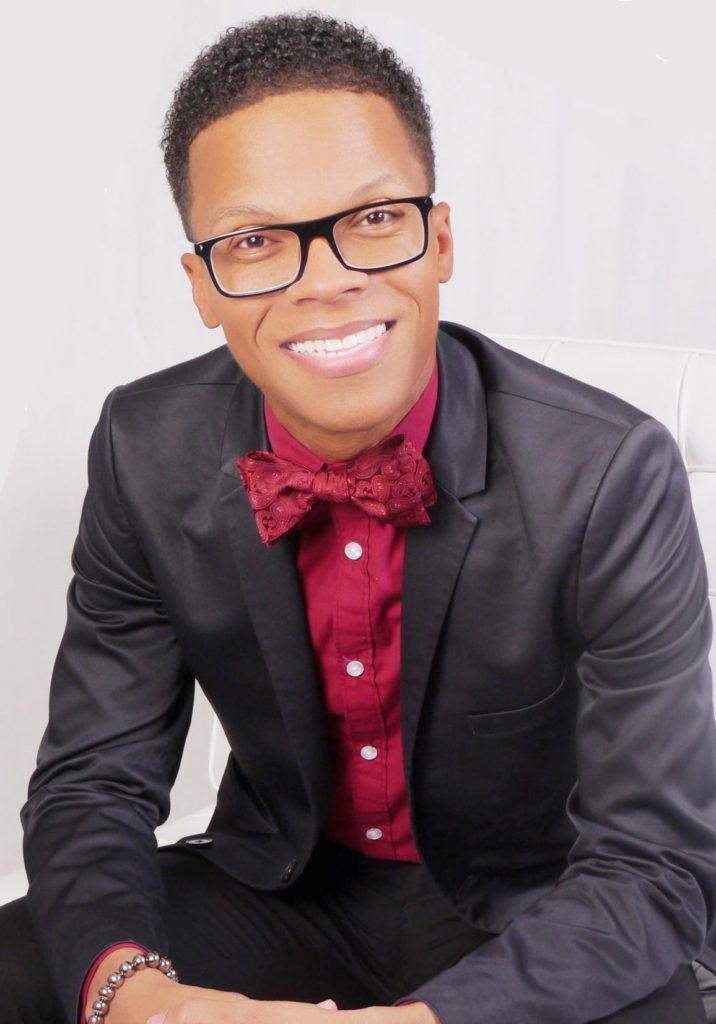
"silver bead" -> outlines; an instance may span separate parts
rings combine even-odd
[[[95,1013],[93,1012],[87,1020],[87,1024],[103,1024],[103,1018]]]
[[[172,968],[166,973],[166,977],[172,980],[178,981],[178,975],[176,970]]]
[[[114,990],[110,987],[106,985],[100,987],[98,994],[101,999],[108,1003],[114,998]]]
[[[109,1004],[103,1000],[99,999],[92,1004],[92,1008],[95,1014],[96,1014],[101,1018],[105,1017],[109,1009]]]
[[[124,977],[117,972],[112,972],[108,977],[107,981],[107,985],[114,990],[120,988],[124,983]]]
[[[139,954],[132,958],[131,962],[136,971],[140,971],[146,968],[146,960],[144,955]]]
[[[118,969],[118,973],[124,978],[130,977],[135,973],[135,969],[132,963],[125,961],[119,965]]]
[[[162,973],[166,974],[172,967],[172,963],[170,959],[163,957],[159,960],[158,968]]]
[[[145,963],[147,967],[153,968],[157,967],[161,958],[157,952],[153,951],[145,954]]]

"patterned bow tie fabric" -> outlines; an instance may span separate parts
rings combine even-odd
[[[236,462],[254,513],[259,534],[264,544],[270,546],[298,524],[319,501],[351,503],[378,520],[398,526],[428,525],[430,521],[426,508],[434,504],[437,497],[428,463],[405,435],[395,435],[360,454],[353,460],[337,467],[324,467],[314,470],[299,466],[270,452],[260,451],[250,452]]]

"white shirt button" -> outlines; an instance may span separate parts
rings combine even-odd
[[[344,548],[344,553],[349,560],[358,560],[363,554],[363,547],[357,542],[352,541],[346,544]]]
[[[377,840],[381,838],[383,834],[381,829],[376,827],[372,827],[366,831],[366,837],[371,840]]]
[[[352,660],[346,664],[346,672],[353,677],[359,677],[364,673],[365,669],[364,664],[358,660]]]
[[[362,758],[367,760],[371,760],[375,759],[378,755],[378,750],[373,746],[367,745],[362,748],[360,752]]]

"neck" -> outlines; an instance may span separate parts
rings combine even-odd
[[[325,462],[338,462],[350,460],[379,442],[390,433],[403,417],[402,412],[393,421],[360,431],[352,431],[344,433],[328,433],[287,422],[277,415],[280,423],[304,446]]]
[[[379,416],[370,423],[360,423],[366,412],[366,408],[355,401],[339,407],[323,409],[325,420],[322,424],[296,415],[294,410],[283,405],[269,404],[270,416],[300,444],[323,462],[342,462],[350,460],[377,444],[393,432],[405,419],[407,428],[418,431],[420,447],[424,444],[428,433],[437,395],[437,374],[434,355],[432,360],[399,407],[383,409],[384,417]],[[429,396],[429,402],[408,422],[407,418],[424,394],[434,374],[436,386]]]

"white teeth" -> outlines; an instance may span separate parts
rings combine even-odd
[[[344,352],[367,344],[386,332],[387,328],[386,323],[380,323],[362,331],[340,338],[302,341],[288,343],[286,347],[290,350],[302,354],[330,355],[339,352]]]

